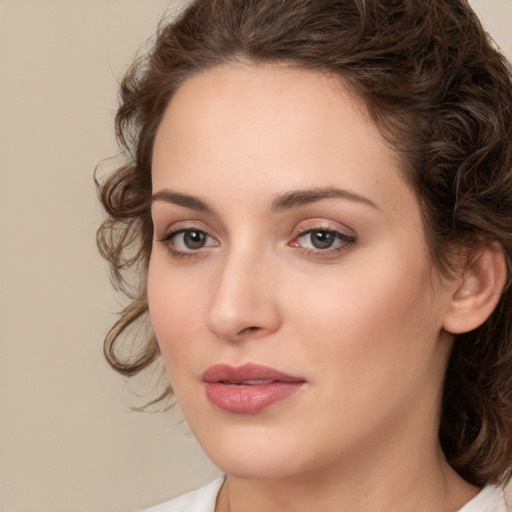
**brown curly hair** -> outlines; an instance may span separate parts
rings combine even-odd
[[[466,0],[195,0],[172,22],[162,22],[150,53],[133,64],[122,82],[116,122],[117,139],[126,159],[124,164],[97,186],[107,216],[98,232],[98,245],[103,256],[110,262],[113,284],[127,295],[130,302],[106,337],[104,350],[108,362],[123,375],[132,375],[151,365],[160,354],[152,329],[134,343],[125,344],[127,332],[147,318],[146,273],[151,250],[152,232],[150,213],[152,147],[165,108],[176,90],[187,78],[212,67],[240,60],[258,63],[281,62],[299,68],[323,71],[343,79],[365,102],[377,126],[392,146],[403,155],[405,177],[421,203],[426,234],[433,263],[444,272],[449,270],[448,248],[455,241],[471,247],[492,243],[502,244],[508,269],[508,284],[495,311],[482,327],[457,337],[447,370],[440,422],[440,440],[448,461],[463,478],[476,485],[507,482],[511,474],[512,448],[512,287],[509,283],[512,269],[512,84],[509,65],[492,43]]]

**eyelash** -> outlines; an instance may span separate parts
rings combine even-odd
[[[177,259],[193,258],[199,256],[201,251],[205,245],[197,249],[180,250],[176,249],[172,246],[172,241],[179,235],[195,232],[195,233],[199,233],[210,239],[215,240],[207,232],[201,229],[191,228],[184,228],[176,230],[166,233],[161,239],[157,240],[165,245],[166,245],[172,256]],[[211,245],[206,245],[207,248]]]
[[[299,248],[302,252],[311,257],[329,259],[334,258],[339,254],[349,250],[355,246],[356,242],[356,238],[332,229],[315,227],[317,228],[309,228],[299,233],[288,245]],[[209,245],[204,245],[196,249],[189,248],[188,250],[177,249],[172,246],[172,241],[179,235],[184,235],[188,233],[199,233],[209,239],[216,240],[203,230],[192,228],[184,228],[166,233],[162,238],[157,241],[166,245],[173,258],[178,259],[194,258],[200,256],[202,249],[206,247],[217,246],[219,242]],[[299,245],[298,240],[314,233],[320,233],[335,237],[338,242],[334,247],[328,247],[323,249],[302,247]]]
[[[316,227],[307,229],[298,234],[290,244],[293,247],[300,247],[296,241],[308,235],[315,233],[320,233],[333,236],[339,242],[333,247],[328,247],[324,249],[316,248],[310,248],[302,247],[301,249],[309,256],[317,258],[331,259],[336,257],[341,253],[349,250],[355,246],[356,242],[356,238],[353,236],[347,235],[339,231],[328,228],[322,228]]]

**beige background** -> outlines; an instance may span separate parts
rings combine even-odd
[[[0,0],[0,465],[0,512],[118,512],[134,510],[167,498],[207,481],[217,474],[182,427],[173,428],[176,419],[167,414],[148,415],[128,412],[126,386],[104,363],[101,352],[102,338],[119,307],[108,283],[105,264],[96,253],[94,233],[101,217],[92,182],[93,167],[102,159],[115,154],[112,121],[116,103],[116,82],[140,45],[150,35],[169,2],[159,0]],[[512,0],[476,0],[472,2],[489,30],[510,57],[512,53]]]

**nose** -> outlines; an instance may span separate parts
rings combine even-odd
[[[280,324],[280,317],[276,300],[274,282],[271,262],[265,262],[261,259],[251,258],[243,254],[229,256],[224,263],[217,279],[209,307],[206,322],[207,328],[219,338],[227,341],[234,342],[249,338],[264,337],[276,331]]]

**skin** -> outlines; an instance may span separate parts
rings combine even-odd
[[[171,100],[156,135],[153,159],[153,217],[155,232],[148,277],[150,316],[177,399],[194,434],[210,458],[229,476],[218,498],[217,511],[228,510],[228,493],[231,512],[260,510],[455,511],[477,493],[445,463],[437,437],[442,382],[453,338],[443,327],[458,284],[441,278],[429,261],[418,201],[402,178],[398,156],[386,144],[361,103],[340,81],[316,72],[280,67],[242,64],[209,70],[186,81]],[[209,403],[201,376],[208,367],[222,362],[235,366],[250,362],[266,365],[307,381],[298,392],[256,414],[231,414]],[[315,249],[315,236],[324,235],[326,229],[334,233],[331,248]],[[316,191],[297,203],[275,200],[293,191]],[[203,233],[203,247],[186,245],[191,229]],[[333,188],[344,191],[336,197],[320,198],[319,190],[332,195]]]

